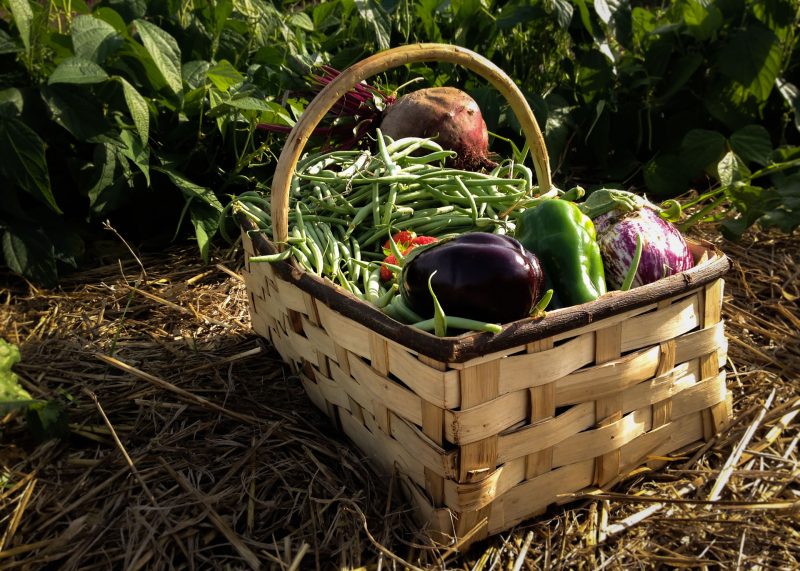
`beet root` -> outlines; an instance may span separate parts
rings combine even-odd
[[[399,97],[393,104],[389,105],[384,113],[380,127],[383,134],[395,139],[410,137],[434,138],[443,148],[457,152],[457,156],[449,164],[455,168],[475,171],[495,167],[496,163],[489,159],[488,142],[488,131],[477,102],[467,94],[459,89],[451,87],[435,87],[418,90]]]

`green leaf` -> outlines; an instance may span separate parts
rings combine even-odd
[[[793,84],[781,78],[777,80],[779,90],[784,100],[792,111],[794,116],[794,124],[796,129],[800,132],[800,90]]]
[[[18,53],[22,51],[17,43],[12,36],[8,34],[5,30],[0,29],[0,54],[11,54]]]
[[[581,21],[586,31],[593,37],[595,36],[595,31],[593,27],[591,19],[590,12],[587,5],[586,0],[574,0],[574,2],[578,7]]]
[[[12,271],[46,288],[56,287],[58,278],[55,256],[53,245],[50,239],[45,233],[26,224],[6,225],[6,230],[2,237],[2,249],[6,264]]]
[[[752,25],[747,28],[732,34],[727,44],[718,50],[717,55],[718,66],[721,73],[736,81],[761,102],[765,102],[769,96],[780,72],[782,63],[782,50],[777,38],[772,31],[759,25]]]
[[[182,90],[181,61],[181,52],[175,38],[157,26],[139,18],[135,24],[144,46],[167,85],[174,94],[180,94]]]
[[[737,211],[736,217],[729,218],[720,224],[720,229],[725,237],[731,239],[737,239],[763,215],[768,204],[774,200],[774,189],[766,189],[736,181],[725,189],[725,195]]]
[[[765,167],[770,161],[770,156],[772,152],[772,142],[768,131],[762,125],[749,125],[733,133],[730,138],[730,144],[733,151],[746,162],[754,162]]]
[[[231,63],[225,60],[221,60],[207,70],[207,76],[217,89],[223,92],[227,92],[232,87],[241,84],[245,78]]]
[[[218,228],[220,218],[219,213],[215,208],[206,203],[190,199],[189,209],[191,221],[194,227],[199,250],[202,258],[207,263],[209,259],[209,251],[210,241],[216,233]]]
[[[63,405],[57,401],[34,401],[27,408],[25,417],[28,429],[36,441],[43,441],[48,439],[65,437],[69,434],[68,417]]]
[[[108,56],[120,47],[122,39],[113,26],[105,21],[90,15],[79,15],[73,19],[70,31],[74,52],[77,57],[99,64],[103,63]]]
[[[760,0],[751,4],[753,14],[779,37],[784,42],[791,33],[793,27],[796,27],[795,16],[797,10],[797,6],[795,0]]]
[[[585,104],[593,103],[596,99],[605,97],[607,91],[611,85],[613,80],[613,70],[607,58],[598,50],[594,49],[580,57],[577,73],[576,81],[580,94],[579,96]],[[591,104],[591,110],[594,111],[595,104]]]
[[[8,342],[0,337],[0,403],[5,403],[11,401],[20,401],[31,400],[30,394],[19,385],[17,375],[12,371],[12,367],[21,361],[21,357],[20,352],[17,346]]]
[[[139,137],[135,137],[130,130],[124,130],[120,132],[120,137],[125,144],[119,152],[135,164],[145,176],[147,186],[150,187],[150,174],[149,169],[150,147],[145,143],[143,143]]]
[[[682,18],[686,27],[690,34],[698,40],[703,41],[713,38],[721,27],[723,23],[723,15],[720,9],[713,3],[706,0],[684,0],[681,7]]]
[[[149,126],[150,120],[149,109],[146,101],[142,95],[128,81],[120,77],[118,79],[122,85],[125,99],[132,118],[142,144],[146,146],[149,138]]]
[[[744,163],[733,151],[729,151],[717,164],[717,177],[723,187],[730,187],[736,183],[741,181],[750,175],[750,171]]]
[[[647,195],[662,199],[676,196],[686,191],[689,187],[689,175],[684,164],[677,155],[669,154],[663,154],[653,159],[646,164],[644,170],[644,179],[647,189]]]
[[[372,31],[379,49],[384,50],[390,48],[391,24],[388,15],[379,2],[372,0],[355,0],[355,5],[360,17],[368,26]]]
[[[800,226],[800,177],[796,176],[775,189],[777,199],[774,204],[770,205],[765,214],[757,221],[762,227],[767,228],[774,226],[786,233],[791,233]]]
[[[0,90],[0,115],[9,119],[17,118],[23,112],[24,106],[24,96],[22,90],[15,88],[9,88]]]
[[[695,53],[688,53],[677,58],[672,64],[669,69],[669,74],[665,80],[660,84],[666,85],[666,90],[662,93],[658,94],[659,100],[663,102],[670,98],[686,85],[694,74],[703,64],[705,60],[702,55]]]
[[[92,16],[105,22],[111,25],[120,35],[129,37],[128,30],[126,22],[118,12],[111,8],[103,6],[96,6],[92,12]]]
[[[715,131],[700,129],[695,129],[688,132],[683,138],[679,154],[680,159],[690,177],[694,176],[710,165],[716,165],[726,152],[726,140],[723,135]]]
[[[548,13],[554,13],[559,26],[563,29],[568,29],[572,19],[574,10],[573,6],[569,0],[546,0],[545,3],[546,9]]]
[[[310,17],[306,13],[302,12],[295,12],[289,17],[287,22],[289,26],[301,29],[305,31],[312,32],[314,31],[314,24]]]
[[[46,204],[54,211],[60,214],[61,212],[56,202],[51,189],[49,173],[45,152],[46,148],[45,142],[29,127],[23,122],[15,118],[0,118],[0,173],[10,180],[15,182],[24,190]]]
[[[603,23],[608,24],[610,23],[612,16],[612,11],[607,1],[608,0],[594,0],[594,5],[596,13],[598,17]]]
[[[78,140],[88,142],[110,141],[114,134],[115,130],[104,114],[101,101],[87,96],[85,90],[63,84],[46,87],[42,89],[42,96],[49,108],[53,121],[62,126]]]
[[[193,60],[183,65],[182,74],[183,81],[191,89],[195,89],[204,87],[211,65],[209,62],[201,60]]]
[[[174,185],[182,192],[187,199],[196,198],[214,208],[218,213],[222,212],[223,208],[219,200],[211,189],[197,185],[186,178],[181,174],[168,167],[155,167],[154,170],[166,174]]]
[[[102,217],[121,203],[123,198],[120,194],[120,187],[115,185],[115,175],[117,164],[115,147],[108,143],[102,143],[95,146],[94,154],[93,171],[97,173],[97,179],[93,186],[88,189],[89,204],[92,214],[97,217]]]
[[[59,83],[74,84],[91,84],[100,83],[106,81],[109,76],[102,67],[90,60],[78,57],[74,57],[62,61],[49,77],[48,84],[51,85]]]
[[[29,0],[8,0],[8,4],[12,14],[14,22],[19,32],[20,38],[25,48],[26,53],[30,55],[32,44],[31,25],[34,17]]]

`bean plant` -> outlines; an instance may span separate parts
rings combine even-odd
[[[220,234],[220,217],[234,195],[267,190],[284,135],[255,127],[260,123],[291,127],[315,91],[307,77],[324,64],[340,70],[378,50],[415,41],[455,43],[483,54],[506,71],[522,88],[543,128],[555,176],[562,186],[624,186],[658,199],[677,196],[693,214],[683,222],[715,221],[729,237],[736,238],[754,224],[793,231],[800,221],[800,94],[798,86],[800,7],[795,0],[669,0],[641,3],[612,0],[340,0],[300,3],[289,0],[213,0],[208,2],[120,0],[0,0],[0,239],[4,264],[39,285],[54,286],[62,273],[106,256],[110,226],[137,248],[160,249],[175,239],[195,239],[199,255],[208,260],[211,244]],[[492,134],[492,150],[505,157],[523,144],[517,120],[497,93],[473,75],[449,65],[428,64],[399,69],[374,80],[390,91],[417,77],[425,84],[463,87],[479,101]]]

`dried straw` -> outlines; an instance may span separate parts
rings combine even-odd
[[[270,346],[250,331],[245,287],[239,278],[240,251],[218,251],[212,265],[199,264],[192,248],[177,248],[160,256],[133,256],[71,276],[58,291],[40,291],[10,276],[0,277],[0,335],[20,346],[24,360],[16,369],[24,386],[36,397],[63,401],[69,414],[69,433],[64,440],[32,441],[19,414],[7,415],[1,422],[0,569],[319,569],[335,568],[488,570],[659,567],[800,568],[800,465],[798,461],[800,390],[799,237],[751,232],[741,243],[722,242],[713,230],[703,229],[703,237],[717,242],[734,260],[723,305],[729,339],[729,385],[734,394],[735,419],[729,428],[705,446],[685,451],[660,471],[638,470],[610,489],[585,494],[537,519],[473,546],[466,554],[434,544],[416,527],[395,482],[374,474],[356,448],[335,433]]]

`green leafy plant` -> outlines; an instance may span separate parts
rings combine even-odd
[[[799,62],[800,8],[794,0],[675,0],[665,3],[571,0],[337,0],[315,3],[274,0],[187,2],[164,0],[50,1],[0,0],[0,180],[4,199],[0,204],[0,239],[3,263],[39,285],[54,286],[60,274],[78,266],[86,256],[98,257],[104,220],[137,246],[159,249],[173,239],[193,238],[205,259],[231,196],[267,187],[283,137],[255,128],[260,123],[292,126],[308,101],[307,73],[322,64],[342,69],[382,48],[418,41],[452,42],[487,56],[520,84],[544,129],[551,162],[564,186],[622,184],[663,200],[696,188],[703,195],[720,181],[717,165],[728,152],[734,152],[753,173],[788,160],[800,140],[800,92],[795,79]],[[512,155],[523,140],[516,119],[498,93],[470,73],[454,66],[432,64],[400,69],[375,81],[400,86],[412,77],[423,77],[427,84],[463,87],[479,102],[499,153]],[[730,199],[740,225],[756,220],[793,228],[792,167],[758,178],[750,187],[763,189],[770,200]]]
[[[64,436],[67,432],[67,417],[64,407],[57,401],[45,401],[33,398],[25,389],[20,386],[17,376],[11,368],[21,360],[19,349],[14,345],[0,338],[0,414],[4,415],[10,412],[19,411],[24,413],[29,430],[36,440]]]

